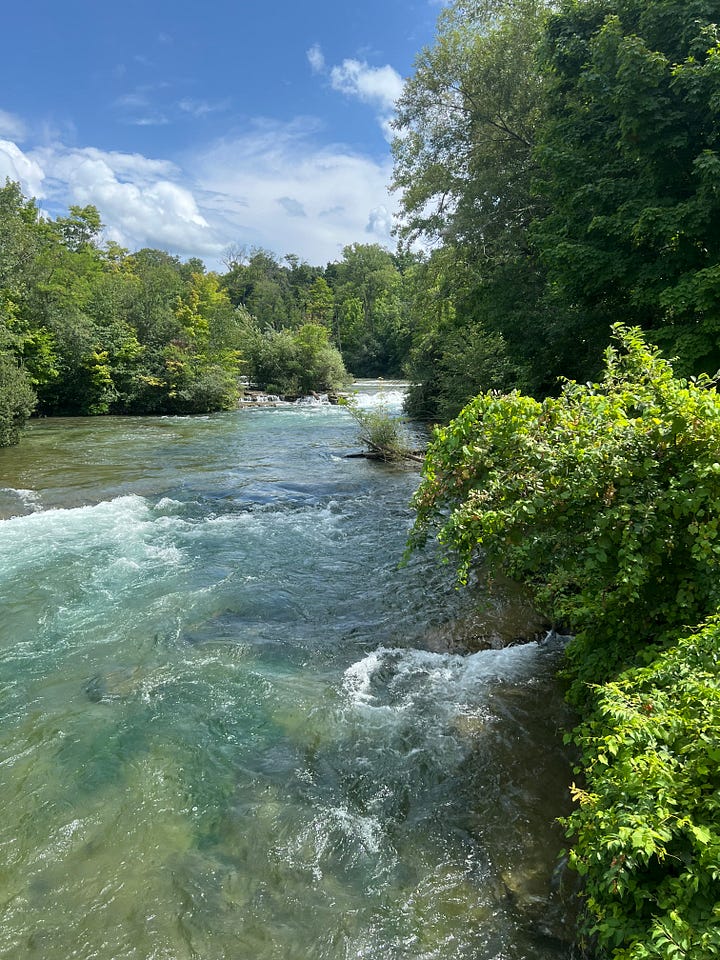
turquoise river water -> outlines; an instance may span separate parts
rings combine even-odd
[[[569,775],[560,740],[565,719],[553,678],[559,652],[552,641],[460,653],[458,625],[473,623],[492,635],[504,604],[455,590],[451,570],[430,551],[399,567],[412,516],[408,506],[418,472],[345,457],[358,448],[354,423],[344,409],[315,403],[197,417],[76,419],[33,422],[19,448],[0,450],[0,952],[2,960],[463,960],[559,960],[571,956],[553,877]],[[359,403],[377,403],[374,387],[366,384]],[[382,402],[396,405],[400,395],[390,389]]]

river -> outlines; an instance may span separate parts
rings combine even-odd
[[[31,422],[20,447],[0,451],[0,958],[19,960],[566,960],[572,951],[557,935],[564,922],[552,881],[569,774],[561,742],[565,716],[553,678],[559,655],[556,640],[462,654],[457,624],[482,623],[491,634],[504,604],[454,587],[452,573],[430,550],[399,565],[412,516],[407,504],[418,481],[417,471],[345,457],[358,448],[355,425],[343,408],[311,403],[195,417],[64,419]],[[377,384],[361,391],[360,405],[378,403]],[[389,385],[381,401],[396,407],[401,395]]]

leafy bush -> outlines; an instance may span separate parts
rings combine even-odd
[[[256,328],[249,331],[248,337],[243,346],[248,365],[247,370],[250,381],[263,390],[282,395],[306,395],[313,391],[339,390],[350,381],[339,351],[330,343],[327,328],[317,324],[305,324],[297,332],[279,331],[262,332]]]
[[[412,455],[411,445],[402,421],[398,418],[391,415],[387,409],[383,406],[368,410],[362,410],[352,401],[348,401],[344,404],[359,427],[359,438],[369,449],[372,454],[387,461],[398,461],[407,458]]]
[[[573,790],[580,807],[567,819],[568,836],[575,841],[569,860],[586,879],[587,928],[602,956],[620,960],[706,960],[720,955],[720,570],[720,400],[709,378],[690,383],[674,377],[670,365],[646,346],[638,330],[616,326],[603,380],[596,384],[566,383],[560,397],[539,403],[520,394],[479,396],[446,428],[437,432],[415,500],[418,515],[410,546],[421,544],[435,527],[445,545],[457,553],[461,578],[483,557],[531,586],[540,609],[578,633],[568,649],[576,703],[583,707],[585,719],[573,736],[581,749],[586,788]]]
[[[599,691],[596,711],[576,734],[586,769],[587,789],[575,793],[580,805],[567,822],[569,835],[576,839],[570,862],[585,878],[590,933],[615,960],[645,960],[649,958],[704,960],[720,956],[720,675],[717,664],[720,645],[720,617],[712,617],[697,634],[686,637],[646,668],[630,670]]]
[[[687,624],[697,624],[716,609],[720,596],[720,400],[708,380],[691,383],[674,378],[671,366],[646,345],[638,331],[614,327],[616,344],[607,350],[605,377],[597,384],[566,383],[559,398],[539,402],[519,394],[485,394],[472,401],[448,427],[437,431],[414,503],[418,514],[410,545],[422,543],[432,528],[439,528],[439,539],[457,554],[461,578],[482,557],[533,588],[538,608],[556,622],[578,634],[569,652],[577,678],[598,683],[632,661],[640,647],[677,637]]]
[[[0,446],[17,444],[24,423],[33,411],[36,403],[36,396],[32,388],[29,376],[12,358],[0,353]]]

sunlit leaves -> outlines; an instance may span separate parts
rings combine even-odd
[[[577,632],[577,669],[597,678],[603,662],[606,670],[618,665],[637,647],[683,624],[699,622],[720,595],[719,561],[720,475],[714,468],[720,446],[720,401],[707,384],[691,384],[675,379],[670,366],[645,346],[637,331],[617,329],[618,344],[608,349],[605,377],[597,384],[566,383],[561,396],[540,403],[518,393],[505,396],[489,393],[476,397],[448,427],[437,432],[415,501],[418,514],[412,542],[418,543],[435,527],[442,542],[457,555],[461,578],[484,558],[534,586],[537,603],[556,622]]]
[[[456,558],[461,578],[482,565],[491,573],[500,567],[532,587],[538,605],[557,623],[578,632],[567,649],[574,696],[586,719],[573,737],[582,751],[583,786],[572,789],[579,806],[566,824],[573,843],[569,861],[584,878],[589,932],[603,956],[619,960],[700,960],[720,956],[720,778],[720,620],[715,613],[720,602],[720,397],[707,377],[691,383],[675,377],[670,365],[645,344],[638,330],[616,326],[614,343],[607,351],[604,377],[597,383],[566,383],[560,397],[540,403],[520,394],[484,394],[474,399],[448,427],[436,432],[415,500],[417,520],[410,544],[418,546],[434,531]]]

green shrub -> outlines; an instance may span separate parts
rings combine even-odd
[[[27,373],[19,367],[12,357],[0,353],[0,447],[16,444],[26,420],[34,410],[36,402],[36,396]]]
[[[532,587],[539,610],[578,636],[568,652],[578,679],[598,683],[632,662],[643,645],[660,643],[714,613],[720,598],[720,399],[708,380],[692,383],[674,378],[671,366],[646,345],[638,331],[615,327],[616,344],[607,350],[605,378],[598,384],[566,383],[560,396],[540,403],[520,394],[485,394],[474,399],[448,427],[437,431],[427,457],[423,480],[414,501],[418,516],[410,545],[420,544],[436,528],[441,541],[456,554],[461,578],[482,558]]]
[[[669,364],[646,346],[638,330],[617,326],[614,345],[607,350],[605,377],[597,384],[566,383],[560,397],[539,403],[519,394],[486,394],[473,400],[449,426],[436,433],[415,500],[417,519],[409,546],[421,545],[433,529],[457,557],[461,579],[482,559],[531,586],[539,608],[577,634],[567,649],[575,700],[586,718],[573,737],[581,749],[585,788],[574,790],[579,806],[565,823],[574,844],[569,861],[586,878],[587,930],[601,956],[621,960],[706,960],[720,956],[720,419],[720,400],[710,379],[689,382],[675,378]]]
[[[589,934],[613,960],[645,960],[649,958],[704,960],[720,956],[720,673],[717,668],[720,649],[720,617],[714,617],[697,633],[686,637],[649,666],[628,671],[599,691],[596,710],[575,735],[585,765],[586,789],[575,793],[580,806],[567,821],[568,835],[575,841],[570,863],[585,877]]]
[[[412,455],[412,448],[402,420],[390,414],[386,407],[382,406],[367,410],[360,409],[354,401],[346,401],[345,405],[359,428],[359,438],[368,448],[371,453],[386,461],[397,461],[405,459]]]
[[[313,391],[318,392],[337,390],[345,386],[350,380],[339,352],[330,342],[328,329],[318,324],[305,324],[295,332],[285,330],[264,332],[255,328],[250,330],[246,341],[243,345],[243,352],[247,362],[247,372],[251,382],[259,388],[268,392],[284,395],[306,395]]]

